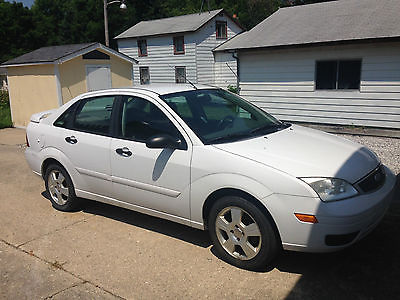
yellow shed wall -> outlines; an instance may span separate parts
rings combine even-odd
[[[46,110],[52,109],[58,107],[58,102],[56,78],[54,72],[54,65],[51,64],[47,65],[7,67],[9,89],[12,115],[12,119],[14,126],[26,127],[32,114]]]
[[[59,66],[60,80],[63,102],[64,104],[73,98],[87,91],[86,74],[86,65],[109,65],[111,74],[111,83],[113,88],[132,86],[132,65],[130,62],[123,60],[118,57],[108,53],[105,53],[110,56],[110,60],[104,60],[82,59],[82,56],[77,57],[64,63]],[[100,51],[102,50],[98,49],[96,50]]]

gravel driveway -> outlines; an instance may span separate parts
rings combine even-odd
[[[396,175],[400,174],[400,139],[396,138],[378,137],[368,136],[337,134],[337,135],[361,144],[362,144],[371,149],[379,156],[383,164],[389,167]]]

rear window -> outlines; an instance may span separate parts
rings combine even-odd
[[[71,123],[76,107],[79,105],[80,101],[76,102],[67,109],[53,124],[54,126],[58,127],[67,128],[71,126]]]

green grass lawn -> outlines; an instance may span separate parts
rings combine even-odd
[[[1,92],[0,103],[0,129],[10,127],[12,127],[11,114],[10,108],[8,100],[8,94]]]

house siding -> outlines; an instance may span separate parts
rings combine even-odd
[[[193,82],[197,82],[197,76],[195,59],[196,45],[191,35],[184,35],[185,45],[185,54],[175,55],[174,56],[173,35],[143,38],[147,40],[147,49],[148,55],[144,57],[139,57],[138,54],[137,39],[123,39],[118,41],[119,52],[129,56],[138,60],[139,64],[134,65],[134,84],[140,85],[140,78],[139,67],[149,67],[150,75],[150,82],[165,83],[175,82],[175,66],[186,67],[186,75],[189,80]]]
[[[175,66],[186,67],[186,75],[189,80],[194,83],[215,84],[213,48],[226,41],[226,39],[216,39],[216,21],[227,21],[227,32],[228,40],[243,30],[239,26],[230,19],[225,13],[212,19],[195,32],[187,32],[182,34],[144,37],[139,39],[146,39],[148,55],[143,57],[138,56],[137,38],[118,39],[118,49],[122,53],[138,60],[139,64],[134,66],[134,84],[140,84],[140,78],[139,67],[149,67],[151,83],[168,83],[175,82]],[[174,55],[173,36],[184,35],[185,51],[185,55]],[[229,75],[225,75],[226,70],[222,68],[222,78],[229,77]],[[231,63],[235,66],[236,62]]]
[[[221,68],[221,64],[216,66],[214,56],[212,50],[222,43],[240,33],[242,29],[224,14],[222,16],[218,16],[203,26],[196,34],[196,40],[198,41],[197,48],[196,59],[198,79],[198,83],[209,84],[217,84],[217,82],[223,82],[225,77],[229,77],[231,72],[229,69]],[[216,21],[222,21],[227,22],[227,39],[216,39]],[[236,64],[236,62],[229,61],[229,64]],[[225,88],[228,85],[222,84]]]
[[[112,88],[124,87],[128,87],[132,85],[132,65],[130,62],[123,60],[116,56],[110,54],[110,59],[108,60],[82,59],[82,55],[59,65],[60,81],[63,103],[67,102],[73,98],[83,93],[88,91],[87,86],[87,75],[86,67],[92,65],[104,65],[110,67],[111,74],[111,84]]]
[[[215,85],[222,88],[227,88],[230,84],[236,87],[237,83],[237,61],[233,57],[231,53],[216,52],[215,55],[214,71],[215,73]]]
[[[340,46],[329,46],[298,49],[275,50],[243,51],[239,53],[240,65],[240,79],[241,95],[270,113],[282,120],[308,122],[392,128],[400,129],[400,43],[386,43],[384,44],[367,44]],[[335,60],[338,59],[362,59],[360,90],[315,90],[315,61],[320,60]]]
[[[10,103],[12,114],[13,125],[17,127],[26,127],[28,124],[32,114],[55,108],[59,106],[56,84],[56,78],[53,64],[44,64],[46,65],[25,66],[7,67],[10,98]]]

